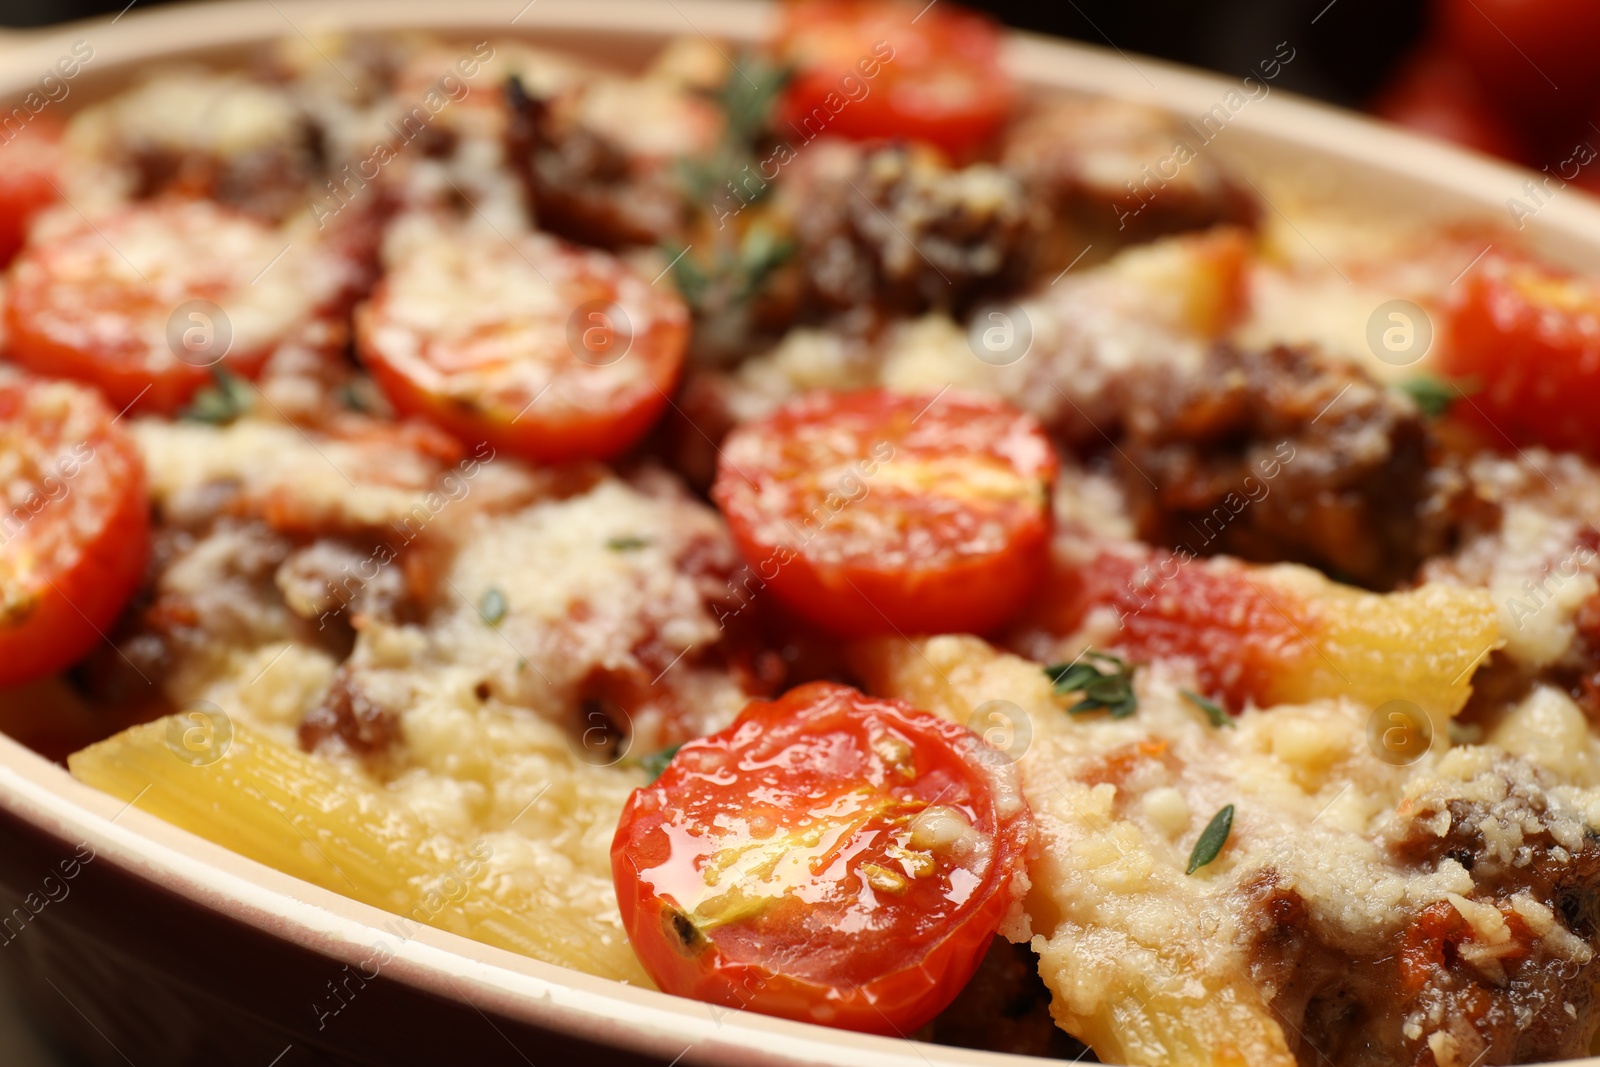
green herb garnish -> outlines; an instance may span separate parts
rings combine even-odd
[[[479,610],[481,615],[486,624],[492,627],[498,626],[507,614],[508,608],[507,600],[503,592],[496,587],[491,587],[485,591],[480,601]]]
[[[649,776],[649,782],[653,783],[658,779],[682,745],[682,743],[672,745],[641,758],[639,763]]]
[[[1131,665],[1118,656],[1088,648],[1075,662],[1044,667],[1044,672],[1052,681],[1054,691],[1059,695],[1080,691],[1084,697],[1068,709],[1072,715],[1102,710],[1108,711],[1113,719],[1127,718],[1137,711],[1137,699],[1132,687],[1132,677],[1137,665]],[[1095,664],[1105,665],[1110,670],[1104,671]]]
[[[1197,870],[1211,863],[1217,858],[1229,837],[1234,813],[1234,806],[1230,804],[1217,811],[1200,835],[1189,858],[1186,875],[1191,875]]]
[[[201,389],[194,397],[189,407],[180,414],[181,419],[222,426],[234,422],[252,408],[254,401],[252,390],[248,383],[219,366],[210,368],[214,384]]]
[[[1180,689],[1181,695],[1205,713],[1213,727],[1231,727],[1235,725],[1230,715],[1218,704],[1187,689]]]
[[[649,546],[651,542],[645,538],[634,536],[622,536],[608,539],[605,544],[609,550],[617,552],[626,552],[641,549]]]
[[[1399,388],[1411,397],[1423,414],[1430,418],[1440,418],[1447,414],[1458,399],[1477,390],[1471,383],[1456,383],[1426,372],[1422,372],[1399,383]]]

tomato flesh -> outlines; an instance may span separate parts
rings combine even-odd
[[[60,162],[60,125],[45,117],[35,119],[9,140],[0,145],[0,266],[8,264],[24,244],[29,224],[40,210],[56,201],[59,196],[55,182]]]
[[[356,317],[358,352],[378,384],[400,412],[426,418],[471,446],[484,442],[509,453],[542,462],[610,458],[628,449],[650,428],[665,407],[682,369],[689,329],[688,310],[668,285],[656,285],[609,253],[576,248],[539,233],[507,239],[497,233],[438,232],[392,258],[386,275]]]
[[[1050,492],[1059,463],[1037,420],[998,401],[954,392],[922,397],[869,389],[861,392],[811,394],[733,432],[724,443],[712,492],[751,571],[751,585],[769,588],[786,606],[827,631],[851,637],[877,633],[986,632],[1014,615],[1046,566],[1051,519]]]
[[[48,232],[36,232],[13,264],[5,305],[9,357],[42,376],[71,378],[97,386],[118,409],[136,404],[139,411],[174,414],[221,369],[247,378],[256,374],[274,349],[322,306],[314,291],[324,287],[329,301],[341,298],[342,269],[322,260],[307,264],[294,254],[274,263],[291,242],[275,229],[238,212],[207,201],[166,200],[129,205],[95,222],[76,215],[52,215]]]
[[[613,871],[623,921],[640,961],[663,990],[717,1004],[862,1031],[905,1034],[931,1020],[969,980],[1014,898],[1012,879],[1025,858],[1032,822],[1011,768],[961,725],[830,682],[801,686],[773,702],[754,702],[723,732],[684,744],[657,781],[630,796],[612,846]]]
[[[149,519],[142,462],[131,439],[114,422],[114,414],[93,391],[71,384],[0,375],[0,545],[0,685],[16,684],[48,676],[83,657],[108,630],[142,578],[149,545]]]
[[[1079,631],[1096,609],[1113,613],[1118,626],[1105,644],[1138,663],[1174,659],[1191,661],[1202,693],[1220,695],[1229,708],[1240,711],[1250,700],[1264,707],[1278,701],[1280,682],[1309,652],[1304,634],[1316,632],[1317,620],[1285,592],[1268,599],[1249,579],[1247,570],[1232,562],[1184,559],[1169,552],[1151,550],[1135,553],[1103,551],[1084,563],[1058,568],[1051,576],[1022,624],[1023,629],[1063,636]]]
[[[909,139],[935,145],[958,160],[968,157],[996,134],[1010,112],[1014,91],[999,62],[1000,30],[989,18],[947,3],[932,6],[895,0],[800,0],[785,6],[775,48],[795,72],[778,111],[780,135],[811,139],[824,132],[853,139]]]
[[[1593,416],[1600,404],[1600,284],[1522,258],[1491,252],[1459,283],[1464,292],[1449,313],[1449,342],[1442,354],[1442,369],[1449,377],[1469,382],[1470,403],[1457,403],[1452,410],[1469,423],[1483,424],[1492,443],[1535,444],[1600,456],[1600,428]]]

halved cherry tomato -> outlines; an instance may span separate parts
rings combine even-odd
[[[1600,282],[1498,250],[1489,252],[1457,286],[1463,291],[1448,315],[1448,341],[1441,353],[1441,370],[1451,378],[1470,379],[1478,388],[1467,403],[1455,404],[1453,412],[1470,423],[1486,423],[1497,443],[1536,444],[1600,456],[1600,424],[1594,417],[1600,406]]]
[[[684,744],[655,783],[635,791],[626,805],[611,849],[614,880],[625,929],[642,964],[663,990],[709,1002],[854,1030],[906,1034],[932,1019],[970,979],[1016,894],[1013,879],[1025,860],[1032,821],[1013,769],[964,726],[844,686],[818,681],[793,690],[775,702],[754,702],[723,732]]]
[[[966,158],[996,134],[1010,112],[1013,88],[999,61],[1000,29],[991,19],[945,2],[934,6],[908,0],[797,0],[786,5],[774,45],[781,59],[794,67],[794,76],[778,111],[779,137],[810,140],[824,133],[856,139],[912,139],[936,145],[958,160]]]
[[[301,326],[324,301],[338,300],[345,278],[332,263],[285,250],[292,243],[279,230],[209,201],[164,200],[131,205],[94,221],[64,210],[42,221],[13,265],[5,309],[10,358],[40,375],[71,378],[98,386],[118,409],[136,403],[140,411],[171,413],[179,409],[222,368],[241,376],[253,376],[280,342]]]
[[[115,415],[93,391],[73,384],[0,374],[0,589],[0,686],[48,676],[84,656],[111,626],[143,576],[149,541],[149,519],[142,462],[131,439],[114,422]]]
[[[936,396],[910,396],[879,390],[811,394],[731,433],[724,444],[712,493],[755,577],[801,616],[835,634],[985,632],[1009,618],[1022,604],[1046,564],[1051,519],[1050,494],[1059,463],[1037,420],[999,401],[947,391]]]
[[[9,263],[25,241],[28,226],[38,211],[56,201],[59,195],[55,183],[60,161],[61,125],[49,116],[36,117],[18,132],[0,134],[0,267]]]
[[[667,403],[683,365],[689,321],[685,306],[669,285],[657,285],[616,257],[532,233],[507,238],[494,231],[418,225],[391,251],[388,271],[356,318],[359,352],[378,384],[401,412],[425,417],[471,445],[485,441],[507,452],[545,462],[611,457],[627,449],[648,430]]]
[[[1105,644],[1135,661],[1187,660],[1193,664],[1201,691],[1220,695],[1229,708],[1240,710],[1252,701],[1267,707],[1281,697],[1281,679],[1314,653],[1305,634],[1317,632],[1317,621],[1292,596],[1280,591],[1270,600],[1246,567],[1231,560],[1189,560],[1164,550],[1146,549],[1138,553],[1103,551],[1084,562],[1053,568],[1018,628],[1025,648],[1032,633],[1057,636],[1076,633],[1096,610],[1112,613],[1119,626]]]

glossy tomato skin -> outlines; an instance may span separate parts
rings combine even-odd
[[[1054,450],[1035,419],[993,399],[947,391],[937,397],[867,391],[811,394],[733,432],[724,443],[712,492],[751,571],[752,584],[770,591],[798,615],[832,633],[849,637],[885,633],[989,632],[1018,611],[1047,565],[1052,519],[1049,495],[1059,466]]]
[[[1527,259],[1491,251],[1459,284],[1463,291],[1448,315],[1448,342],[1442,353],[1441,371],[1474,387],[1469,403],[1456,404],[1452,413],[1470,423],[1482,423],[1497,446],[1536,444],[1600,457],[1600,427],[1593,414],[1600,409],[1600,284]]]
[[[84,656],[110,627],[143,578],[149,546],[149,518],[142,463],[132,439],[114,422],[115,415],[93,391],[69,383],[4,375],[0,383],[0,464],[26,472],[0,490],[0,685],[13,685],[51,675]]]
[[[780,57],[796,71],[777,112],[780,138],[808,141],[823,133],[855,139],[909,139],[935,145],[957,160],[965,159],[994,137],[1011,111],[1014,91],[999,62],[1000,28],[987,17],[947,3],[925,9],[922,4],[889,0],[799,0],[785,5],[776,47]]]
[[[801,686],[773,702],[755,702],[725,731],[685,744],[657,781],[630,796],[612,846],[613,872],[623,921],[640,961],[663,990],[717,1004],[860,1031],[905,1035],[933,1018],[969,980],[1020,889],[1032,821],[1017,786],[1015,770],[963,726],[831,682]],[[964,826],[979,837],[929,850],[927,826]]]
[[[10,140],[0,140],[0,266],[8,264],[25,242],[28,226],[39,211],[56,201],[59,196],[55,182],[60,162],[61,125],[46,115],[35,119],[14,135],[0,134]]]
[[[486,442],[497,450],[543,463],[612,458],[636,444],[662,414],[681,374],[689,333],[688,311],[676,295],[641,278],[620,260],[601,251],[580,249],[541,235],[527,238],[514,250],[495,234],[479,248],[449,236],[452,256],[445,287],[460,290],[470,308],[473,274],[486,266],[466,259],[500,257],[508,271],[539,269],[527,285],[553,289],[550,308],[506,320],[454,318],[448,333],[412,319],[411,266],[393,268],[354,317],[359,357],[399,412],[427,419],[470,447]],[[532,367],[545,386],[531,389],[517,375]],[[586,348],[592,337],[597,350],[613,344],[627,346],[620,358]],[[626,326],[613,313],[618,307],[626,318]]]
[[[8,355],[13,361],[42,376],[69,378],[94,385],[118,408],[173,415],[213,381],[218,367],[240,377],[255,377],[280,342],[322,309],[311,279],[326,283],[328,302],[341,299],[346,268],[323,256],[308,264],[295,252],[262,276],[272,257],[287,250],[280,232],[235,210],[207,201],[168,199],[127,205],[93,222],[79,216],[52,218],[48,234],[38,227],[13,264],[4,300]],[[180,338],[193,331],[216,342],[219,350],[181,355],[173,340],[175,315]],[[198,299],[222,310],[193,313],[184,318],[183,306]],[[143,261],[138,266],[124,251]]]

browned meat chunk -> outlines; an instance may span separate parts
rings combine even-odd
[[[542,98],[530,95],[517,78],[507,81],[505,96],[510,115],[505,137],[506,155],[524,187],[530,209],[542,228],[579,242],[610,248],[656,244],[681,231],[687,220],[687,207],[671,179],[671,171],[657,160],[644,159],[582,121],[577,96]]]
[[[1119,458],[1142,539],[1204,555],[1224,553],[1259,562],[1304,562],[1347,580],[1383,590],[1411,577],[1421,560],[1448,547],[1461,479],[1436,463],[1428,425],[1412,403],[1355,368],[1322,360],[1307,351],[1280,347],[1254,353],[1219,345],[1193,375],[1152,374],[1129,381]]]
[[[381,761],[401,739],[400,719],[396,711],[378,703],[359,684],[347,665],[341,669],[320,705],[308,712],[299,727],[299,740],[304,749],[311,752],[330,742],[340,743],[353,753],[369,761]]]
[[[1252,192],[1240,186],[1207,154],[1196,131],[1180,127],[1163,113],[1141,105],[1109,100],[1058,100],[1040,106],[1012,127],[1002,151],[1002,165],[1019,175],[1037,201],[1047,206],[1055,219],[1044,260],[1059,270],[1089,244],[1109,247],[1224,223],[1254,225],[1259,212]]]
[[[1336,944],[1337,933],[1324,931],[1298,893],[1267,876],[1252,899],[1259,936],[1252,964],[1253,981],[1270,993],[1301,1063],[1365,1067],[1395,1064],[1448,1067],[1553,1061],[1585,1055],[1597,1024],[1595,948],[1600,942],[1600,843],[1582,827],[1582,819],[1550,795],[1539,773],[1524,762],[1503,758],[1470,779],[1423,793],[1397,825],[1390,849],[1422,878],[1452,864],[1469,872],[1473,889],[1408,913],[1397,941],[1376,952],[1350,953]]]
[[[792,217],[806,287],[806,303],[822,313],[870,304],[910,314],[932,308],[965,309],[982,297],[1012,289],[1028,277],[1037,226],[1022,186],[1003,170],[983,164],[952,170],[933,151],[896,145],[865,149],[853,145],[820,143],[811,148],[782,189],[784,210]]]

